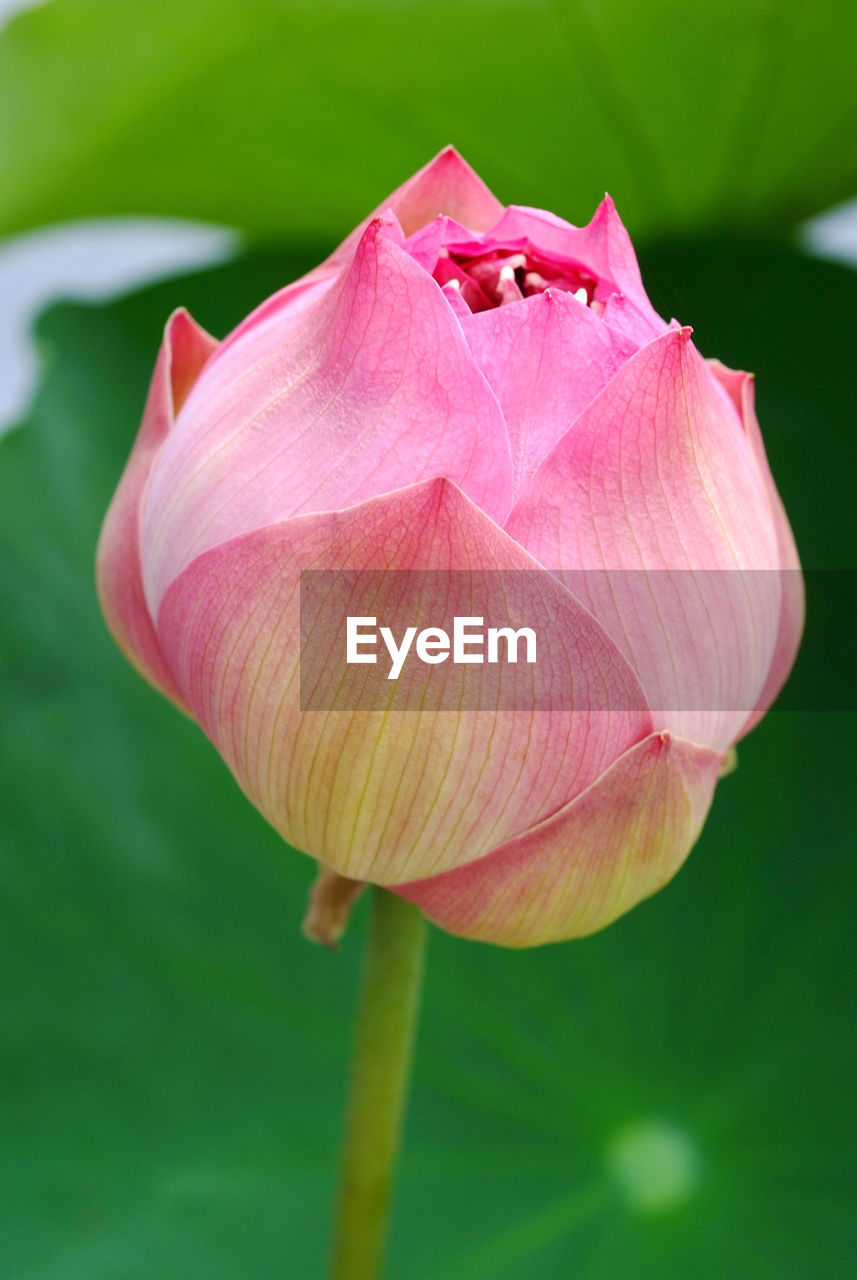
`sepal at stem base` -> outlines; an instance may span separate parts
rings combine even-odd
[[[366,883],[343,876],[328,868],[321,867],[310,894],[307,910],[302,926],[302,931],[307,938],[332,950],[336,948],[347,927],[352,908],[367,887]]]

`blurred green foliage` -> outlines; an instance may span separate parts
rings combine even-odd
[[[534,0],[150,0],[135,6],[108,0],[53,0],[16,19],[0,39],[0,234],[74,216],[123,213],[180,215],[216,220],[269,237],[339,236],[444,144],[454,142],[491,186],[583,222],[608,188],[634,234],[712,226],[782,227],[857,190],[857,6],[831,0]]]
[[[180,301],[220,334],[268,292],[318,259],[318,252],[260,254],[99,307],[57,306],[38,328],[47,373],[28,422],[0,444],[0,651],[3,661],[0,989],[0,1232],[4,1280],[312,1280],[322,1277],[364,910],[337,955],[315,949],[298,934],[312,863],[283,845],[246,802],[201,734],[138,678],[107,637],[92,592],[92,558],[97,529],[135,430],[165,315]],[[513,953],[432,934],[425,1012],[392,1241],[390,1280],[849,1280],[855,1253],[852,1150],[855,1132],[853,712],[774,711],[740,748],[740,769],[721,784],[711,818],[687,866],[665,891],[598,936],[562,946]],[[854,566],[848,505],[855,468],[853,329],[857,276],[765,245],[703,242],[648,252],[645,275],[659,307],[694,322],[704,352],[754,364],[769,453],[808,564]],[[820,678],[798,665],[795,681]]]

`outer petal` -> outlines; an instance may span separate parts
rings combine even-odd
[[[664,323],[653,309],[645,292],[632,244],[610,197],[606,195],[588,225],[580,229],[544,210],[510,205],[486,239],[486,247],[517,239],[526,240],[544,253],[588,267],[599,282],[595,297],[605,303],[613,292],[624,294],[626,305],[623,324],[639,346],[664,330]]]
[[[718,360],[708,360],[709,366],[729,395],[740,417],[765,482],[777,535],[782,592],[782,605],[778,635],[768,678],[751,717],[741,732],[746,733],[761,719],[781,689],[794,663],[803,630],[805,611],[805,592],[797,549],[788,519],[770,470],[754,405],[755,381],[751,374],[730,370]]]
[[[397,885],[396,892],[417,904],[435,922],[452,933],[489,942],[521,947],[582,936],[600,929],[664,885],[678,870],[696,839],[707,814],[722,758],[718,753],[672,738],[666,733],[652,735],[628,751],[585,792],[538,827],[465,866],[428,878]]]
[[[362,236],[372,220],[389,212],[393,213],[405,236],[411,235],[439,216],[445,216],[475,232],[486,231],[494,225],[503,213],[503,206],[453,146],[447,146],[389,196],[351,233],[317,271],[322,272],[341,269],[352,257]]]
[[[485,231],[494,225],[503,212],[503,207],[483,181],[452,146],[447,146],[425,166],[410,178],[377,208],[378,214],[390,208],[396,215],[406,236],[411,234],[439,215],[445,215],[474,231]]]
[[[717,383],[691,343],[688,330],[670,330],[631,358],[550,454],[527,488],[506,524],[509,532],[547,567],[561,569],[567,586],[587,605],[631,660],[654,710],[656,726],[723,751],[738,736],[768,677],[778,632],[781,598],[778,545],[765,486],[747,439]]]
[[[550,289],[523,302],[468,315],[460,320],[470,349],[496,395],[504,414],[509,434],[518,494],[552,448],[633,352],[633,344],[615,335],[601,317],[568,293]]]
[[[452,146],[448,146],[378,205],[325,261],[306,276],[277,292],[246,318],[231,337],[236,336],[279,313],[284,307],[293,305],[315,286],[328,285],[348,265],[370,223],[379,216],[392,213],[407,236],[440,215],[447,215],[472,231],[488,230],[502,214],[503,207],[475,172]]]
[[[383,883],[427,875],[472,859],[551,814],[594,780],[614,758],[650,732],[651,719],[627,665],[604,633],[548,573],[529,575],[534,609],[560,617],[567,646],[557,661],[557,679],[565,671],[566,688],[558,691],[557,705],[573,705],[561,695],[572,688],[575,711],[411,710],[394,683],[386,711],[301,710],[299,569],[539,570],[529,558],[451,484],[439,480],[389,494],[347,511],[299,518],[243,536],[196,559],[169,588],[159,615],[158,631],[189,705],[252,801],[286,839],[344,875]],[[385,592],[394,590],[397,575],[386,574],[380,587],[376,615],[383,626]],[[434,670],[452,679],[450,665]],[[446,603],[444,587],[437,600],[441,611]]]
[[[153,376],[139,432],[101,529],[96,558],[97,589],[103,613],[116,642],[134,666],[167,696],[181,705],[181,698],[163,654],[143,594],[140,553],[140,507],[154,461],[198,375],[218,342],[199,327],[184,309],[175,311],[168,321]]]
[[[512,504],[512,467],[504,419],[492,391],[474,364],[455,316],[436,283],[386,236],[383,224],[376,220],[367,231],[343,280],[309,309],[283,312],[278,322],[253,329],[214,362],[199,381],[157,463],[146,502],[143,526],[143,558],[147,598],[154,613],[171,582],[195,556],[224,540],[299,513],[342,508],[419,480],[441,476],[451,479],[491,515],[502,521]]]

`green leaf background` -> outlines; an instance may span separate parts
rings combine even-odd
[[[202,735],[135,676],[108,639],[93,596],[92,561],[98,526],[133,438],[165,316],[180,302],[219,335],[280,284],[309,269],[378,197],[452,139],[507,199],[541,204],[581,220],[609,186],[639,240],[649,293],[662,312],[693,324],[702,351],[754,369],[768,452],[810,574],[808,634],[787,695],[745,743],[689,863],[663,892],[593,939],[513,953],[432,934],[426,997],[391,1246],[389,1280],[847,1280],[856,1262],[853,900],[857,843],[854,660],[857,276],[771,240],[801,216],[857,188],[850,10],[830,4],[442,4],[145,4],[56,0],[15,20],[0,38],[0,224],[6,233],[85,213],[167,213],[219,219],[278,243],[225,266],[159,284],[107,306],[57,305],[38,324],[44,379],[27,421],[0,442],[0,1268],[5,1280],[321,1280],[324,1264],[364,912],[361,906],[339,954],[313,949],[297,931],[313,865],[283,844],[249,806]]]
[[[841,0],[613,0],[154,0],[132,6],[109,0],[55,0],[17,19],[0,40],[0,78],[5,106],[0,120],[0,233],[72,216],[134,212],[206,217],[270,237],[340,234],[442,146],[453,140],[489,182],[523,202],[539,204],[581,222],[608,188],[635,234],[724,223],[737,226],[785,225],[857,190],[857,84],[854,73],[857,9]]]

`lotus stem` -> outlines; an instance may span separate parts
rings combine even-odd
[[[334,1280],[381,1280],[394,1174],[409,1083],[412,1054],[424,968],[427,926],[418,908],[378,886],[372,890],[369,926],[357,1013],[330,1277]]]

